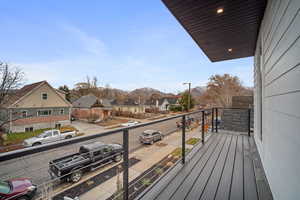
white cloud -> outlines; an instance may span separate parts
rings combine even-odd
[[[105,56],[106,54],[106,48],[103,42],[95,37],[90,35],[77,27],[70,25],[64,25],[63,28],[66,32],[76,37],[81,44],[84,49],[89,53],[92,54],[99,56]]]

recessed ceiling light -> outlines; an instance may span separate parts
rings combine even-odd
[[[223,11],[223,8],[218,8],[217,10],[217,14],[219,14],[223,13],[224,9]]]
[[[230,48],[229,47],[228,52],[232,52],[232,48]]]

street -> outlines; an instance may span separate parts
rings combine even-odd
[[[1,163],[0,178],[3,180],[16,177],[30,177],[35,184],[40,185],[51,180],[48,171],[49,166],[48,165],[49,161],[73,153],[78,152],[80,146],[84,144],[91,143],[96,141],[100,141],[104,143],[118,143],[122,144],[122,132],[118,133],[91,140],[58,148],[59,149],[54,149],[44,152],[38,153],[20,158],[15,159],[7,161]],[[145,130],[149,129],[160,130],[164,134],[168,134],[177,130],[176,123],[179,119],[171,120],[155,124],[130,130],[129,135],[129,147],[131,152],[138,148],[142,146],[138,139],[139,135]]]
[[[38,185],[39,191],[44,188],[50,183],[52,184],[51,178],[48,172],[49,166],[49,161],[71,154],[78,152],[80,146],[84,144],[92,143],[96,141],[100,141],[107,144],[112,143],[116,143],[123,144],[123,136],[122,131],[114,134],[87,141],[65,146],[47,151],[30,155],[15,159],[7,161],[1,163],[0,179],[5,180],[10,178],[25,177],[30,178],[34,184]],[[170,120],[143,127],[136,128],[129,131],[129,149],[130,153],[132,153],[144,145],[139,142],[139,136],[143,131],[148,130],[159,130],[165,135],[173,133],[178,129],[176,125],[180,118]],[[102,128],[100,133],[108,130]],[[180,141],[182,137],[178,137],[178,141]],[[56,182],[52,185],[56,185],[59,183]]]

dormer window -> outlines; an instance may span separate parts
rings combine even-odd
[[[43,100],[47,100],[48,96],[48,94],[46,93],[42,93],[42,98]]]

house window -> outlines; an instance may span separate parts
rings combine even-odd
[[[61,128],[61,124],[55,124],[55,129],[60,129]]]
[[[48,96],[47,93],[42,93],[42,98],[43,100],[47,100]]]
[[[64,109],[60,109],[59,113],[61,114],[59,115],[64,115]]]
[[[25,130],[25,132],[33,132],[33,127],[26,127]]]
[[[50,110],[39,110],[38,112],[38,116],[47,116],[51,115],[52,111]]]
[[[21,116],[22,114],[22,118],[26,118],[27,116],[27,111],[22,111]]]

